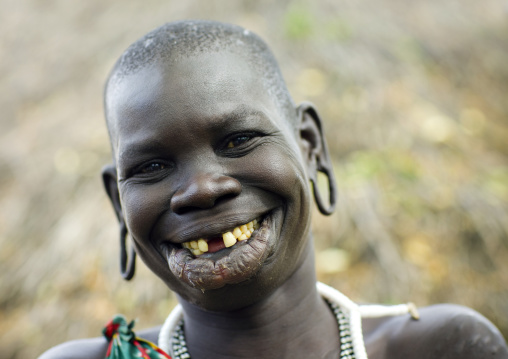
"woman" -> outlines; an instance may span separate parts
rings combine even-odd
[[[495,327],[478,313],[458,306],[444,305],[420,309],[420,318],[412,306],[382,307],[359,307],[332,289],[316,283],[310,226],[311,200],[313,196],[322,214],[331,214],[335,201],[335,183],[320,119],[312,105],[306,103],[295,106],[287,90],[275,60],[263,41],[248,31],[231,25],[201,21],[188,21],[168,24],[150,33],[132,45],[117,62],[108,81],[105,94],[106,115],[113,153],[113,164],[103,170],[104,184],[117,215],[122,244],[122,267],[125,278],[133,276],[135,253],[177,295],[180,305],[169,317],[162,330],[155,328],[140,334],[177,358],[366,358],[486,358],[507,358],[508,354],[504,340]],[[119,347],[100,338],[68,343],[47,352],[42,358],[71,357],[103,358],[142,345],[142,340],[133,341],[129,329],[114,322],[105,330],[106,337],[121,339],[123,332],[126,342]],[[318,171],[326,173],[329,183],[329,206],[324,203],[315,184]],[[134,240],[129,265],[124,246],[127,234]],[[366,317],[385,316],[379,320]]]

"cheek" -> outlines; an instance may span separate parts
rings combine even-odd
[[[306,175],[303,167],[298,156],[287,147],[276,144],[261,146],[249,159],[248,166],[245,168],[244,175],[248,178],[253,181],[255,185],[280,196],[291,202],[301,202],[303,196],[308,189]]]
[[[288,236],[295,238],[302,236],[307,232],[310,225],[310,214],[311,202],[309,182],[301,160],[298,155],[286,146],[276,145],[265,146],[257,151],[255,156],[251,158],[248,170],[245,174],[257,186],[280,197],[284,201],[286,215],[284,220],[285,224],[281,235]]]
[[[166,202],[166,198],[162,189],[157,185],[143,186],[144,185],[127,185],[120,191],[123,213],[126,223],[131,235],[138,241],[143,238],[148,239],[153,223],[159,216],[163,210]]]

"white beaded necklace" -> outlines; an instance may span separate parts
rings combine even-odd
[[[341,359],[367,359],[361,324],[361,318],[368,318],[409,314],[415,319],[420,319],[415,305],[411,303],[391,306],[373,305],[357,305],[339,291],[320,282],[316,282],[316,286],[319,293],[327,302],[334,313],[339,325],[341,351],[340,356]],[[181,305],[177,305],[169,315],[161,329],[158,341],[158,346],[167,353],[169,353],[173,359],[190,359],[186,344],[183,328],[183,311]]]

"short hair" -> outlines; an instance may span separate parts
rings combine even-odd
[[[123,78],[139,71],[147,65],[156,61],[162,61],[168,64],[174,59],[188,57],[199,52],[218,52],[225,49],[242,55],[258,72],[269,95],[273,100],[282,116],[293,125],[296,111],[294,103],[290,95],[276,60],[268,46],[260,37],[246,29],[233,25],[213,21],[193,20],[188,20],[168,23],[150,32],[135,42],[123,53],[114,66],[106,84],[105,95],[105,108],[108,127],[111,136],[111,130],[108,118],[107,97],[109,88],[121,82]]]

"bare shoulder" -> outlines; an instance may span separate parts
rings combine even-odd
[[[444,358],[479,359],[479,358],[508,359],[508,350],[505,340],[497,328],[487,319],[477,312],[469,308],[457,305],[447,304],[441,304],[418,309],[420,313],[420,320],[414,320],[406,316],[392,317],[378,323],[375,328],[366,334],[366,342],[368,351],[372,354],[371,358],[419,358],[423,359]]]
[[[98,338],[83,339],[70,341],[51,348],[40,356],[39,359],[104,359],[105,357],[108,345],[107,340],[103,337],[96,337]],[[160,329],[160,325],[159,327],[136,331],[136,336],[156,343]]]
[[[88,339],[83,339],[70,341],[51,348],[40,356],[39,359],[83,359],[81,358],[94,359],[105,358],[108,343],[105,338],[92,338]]]

